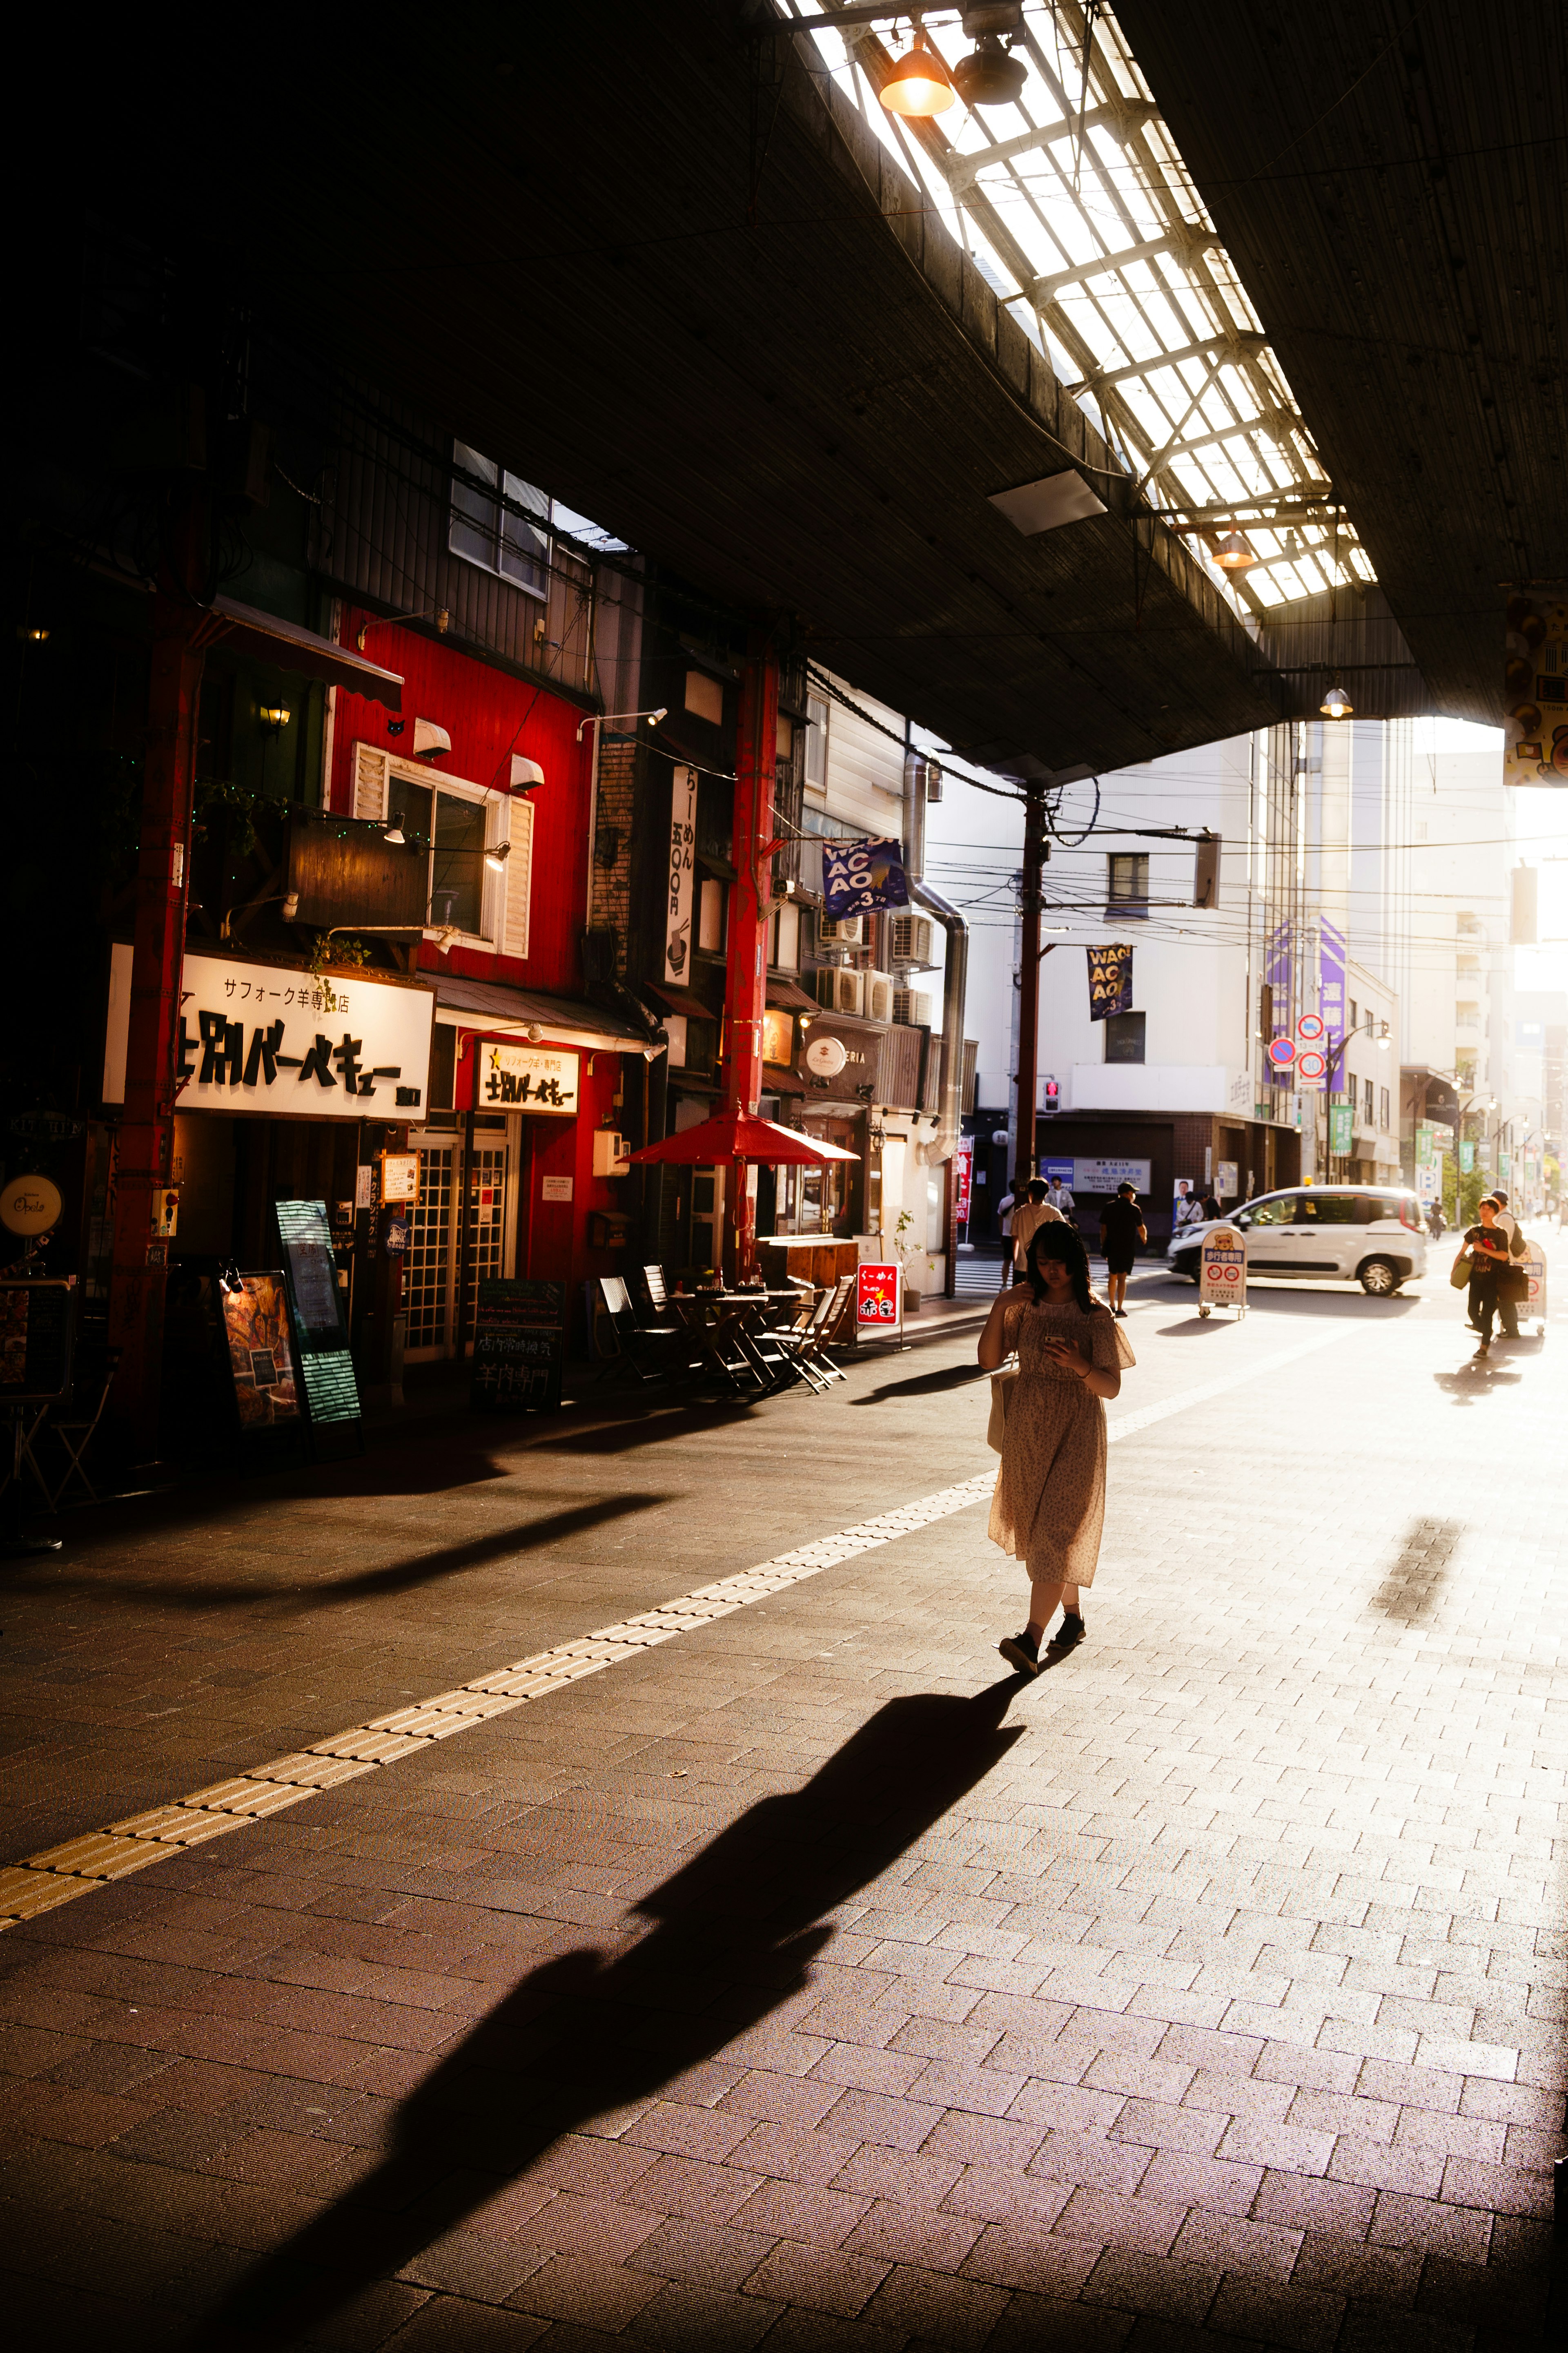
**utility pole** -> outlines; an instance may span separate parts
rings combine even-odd
[[[737,735],[731,853],[736,877],[731,896],[722,1083],[725,1111],[756,1115],[761,1090],[768,892],[767,863],[777,845],[773,838],[780,663],[772,629],[754,629],[742,673]],[[754,1267],[756,1239],[755,1171],[736,1162],[727,1172],[731,1189],[725,1203],[726,1270],[733,1281],[744,1280]]]
[[[1014,1176],[1032,1177],[1037,1172],[1037,1079],[1043,870],[1047,856],[1045,797],[1042,787],[1032,779],[1027,786],[1021,903],[1016,1163]]]
[[[120,1350],[111,1411],[138,1455],[146,1460],[157,1451],[167,1245],[154,1238],[153,1195],[169,1177],[179,1077],[180,984],[184,940],[198,698],[211,617],[206,608],[210,556],[205,485],[180,480],[170,493],[171,518],[153,610],[153,643],[138,866],[124,1107],[119,1134],[109,1337]]]

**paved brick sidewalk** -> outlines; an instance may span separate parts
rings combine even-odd
[[[1263,1294],[1245,1326],[1198,1325],[1185,1295],[1147,1291],[1129,1328],[1141,1357],[1117,1410],[1175,1397],[1334,1325],[1332,1344],[1131,1435],[1113,1450],[1107,1545],[1086,1647],[1027,1689],[1000,1676],[993,1643],[1017,1617],[1022,1588],[984,1543],[981,1510],[939,1523],[605,1674],[0,1936],[8,2289],[22,2342],[433,2348],[1511,2348],[1543,2342],[1550,2172],[1564,2110],[1561,1893],[1563,1365],[1561,1333],[1471,1366],[1452,1305]],[[512,1434],[409,1461],[403,1494],[366,1498],[350,1476],[89,1531],[7,1604],[25,1852],[311,1735],[517,1652],[520,1615],[542,1646],[974,1472],[984,1399],[932,1349],[769,1416]]]

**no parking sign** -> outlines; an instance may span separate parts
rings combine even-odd
[[[1245,1312],[1247,1260],[1245,1237],[1238,1229],[1220,1224],[1205,1235],[1200,1247],[1200,1315],[1205,1318],[1215,1306]]]

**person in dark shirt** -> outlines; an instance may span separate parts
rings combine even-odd
[[[1479,1204],[1479,1223],[1464,1230],[1460,1251],[1469,1258],[1468,1321],[1480,1335],[1479,1355],[1489,1352],[1494,1315],[1499,1306],[1497,1278],[1509,1262],[1509,1236],[1498,1222],[1496,1202],[1489,1196]]]
[[[1125,1321],[1124,1293],[1138,1247],[1147,1241],[1147,1232],[1133,1185],[1123,1181],[1114,1199],[1108,1203],[1100,1213],[1100,1239],[1107,1263],[1109,1305],[1113,1315]]]

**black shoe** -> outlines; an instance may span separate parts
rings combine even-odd
[[[1086,1638],[1086,1625],[1081,1615],[1064,1611],[1063,1622],[1048,1646],[1052,1649],[1059,1651],[1071,1650]]]
[[[1116,1308],[1111,1311],[1114,1316],[1119,1320],[1126,1320],[1126,1311],[1121,1308]]]
[[[1033,1676],[1037,1675],[1040,1671],[1037,1645],[1026,1630],[1015,1636],[1005,1638],[998,1645],[1000,1655],[1019,1672]]]

